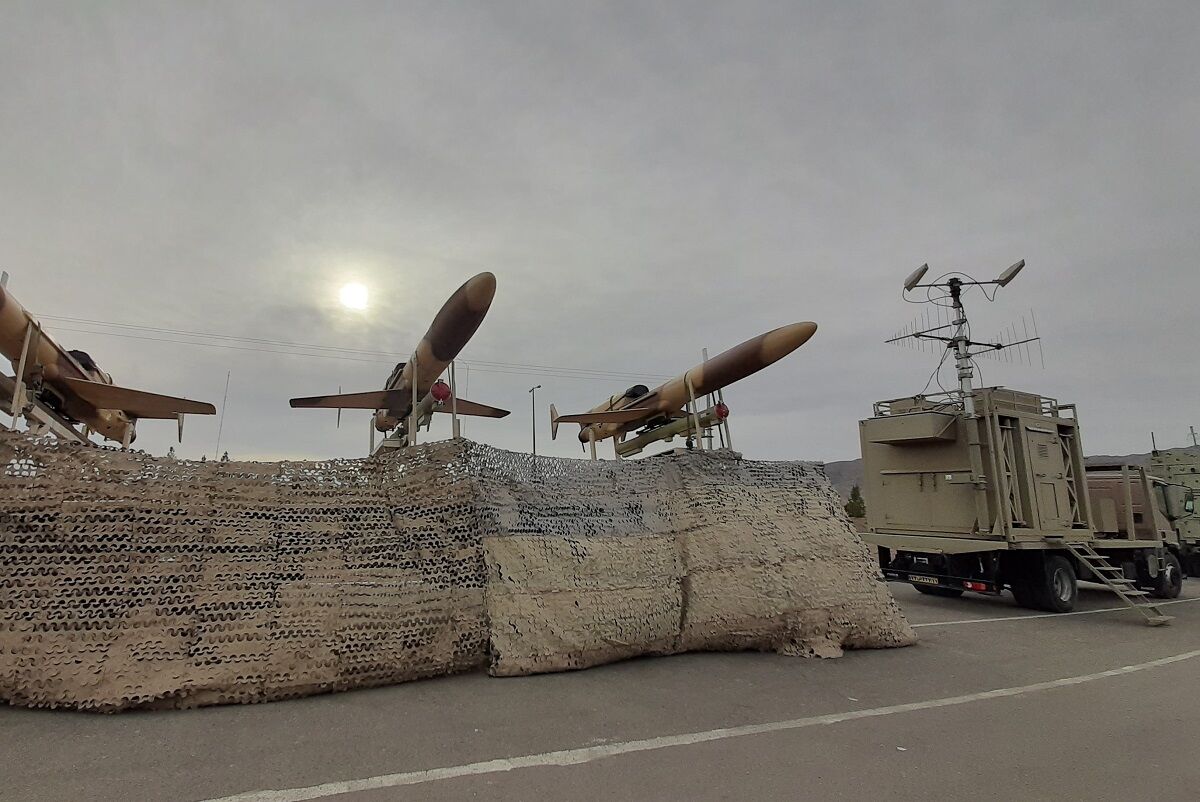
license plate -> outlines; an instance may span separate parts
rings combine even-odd
[[[938,585],[940,581],[936,578],[909,574],[909,581],[912,582],[931,585]]]

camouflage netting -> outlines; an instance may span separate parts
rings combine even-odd
[[[699,650],[756,649],[831,656],[849,648],[900,646],[915,640],[819,466],[803,463],[757,463],[709,452],[666,456],[621,463],[534,458],[464,441],[437,443],[372,459],[274,463],[192,462],[40,441],[0,431],[0,697],[14,704],[103,710],[262,701],[392,683],[491,665],[492,674],[511,675],[585,667],[637,655]]]

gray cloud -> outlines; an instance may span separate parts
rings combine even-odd
[[[500,278],[496,304],[465,358],[672,375],[696,363],[702,346],[718,350],[779,324],[813,318],[822,330],[802,351],[730,391],[736,445],[755,458],[846,458],[857,454],[857,424],[873,401],[920,390],[936,358],[880,343],[920,310],[899,301],[898,281],[920,262],[987,277],[1023,256],[1030,267],[992,306],[972,297],[977,330],[997,329],[1034,307],[1046,339],[1047,370],[983,362],[985,380],[1078,401],[1090,451],[1144,450],[1150,429],[1181,441],[1200,393],[1195,347],[1200,169],[1193,153],[1200,116],[1195,4],[637,4],[483,3],[8,4],[0,10],[0,259],[15,293],[34,312],[406,354],[449,292],[472,273],[489,268]],[[366,417],[288,410],[288,395],[379,387],[389,365],[199,347],[61,331],[62,341],[88,350],[123,383],[219,401],[227,370],[233,374],[222,442],[236,456],[358,455],[366,447]],[[509,448],[529,447],[528,386],[563,408],[587,408],[631,382],[491,372],[469,370],[469,396],[516,410],[506,421],[470,421],[469,436]],[[371,286],[372,314],[355,318],[335,308],[336,287],[351,279]],[[212,452],[217,422],[192,420],[182,454]],[[165,452],[172,426],[145,422],[139,444]],[[551,453],[579,454],[571,437]]]

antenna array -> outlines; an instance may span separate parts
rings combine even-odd
[[[1031,309],[1017,320],[1010,323],[988,339],[970,342],[975,349],[968,356],[1004,363],[1046,367],[1035,312]],[[936,355],[953,346],[953,334],[955,327],[954,309],[932,299],[928,303],[929,307],[884,342],[908,349]]]

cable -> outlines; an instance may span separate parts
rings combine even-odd
[[[305,343],[174,329],[49,315],[42,315],[44,319],[61,320],[92,325],[214,339],[236,342],[248,342],[292,348],[332,352],[336,354],[354,354],[388,357],[395,360],[404,359],[407,355],[396,352],[348,348]],[[535,375],[541,372],[548,372],[554,375],[577,374],[591,378],[638,378],[662,381],[670,377],[654,374],[611,371],[599,369],[576,368],[547,365],[503,362],[477,359],[469,360],[461,359],[461,363],[501,369],[522,371],[522,375]],[[230,347],[236,350],[255,350],[184,340],[120,335],[110,332],[62,327],[59,330],[168,342],[216,347]],[[288,354],[299,352],[262,349],[263,352]],[[351,359],[350,357],[334,356],[325,358]],[[303,353],[307,356],[323,356],[319,354]],[[375,362],[379,360],[356,360]]]
[[[517,363],[496,363],[473,360],[456,360],[461,364],[482,372],[504,375],[546,375],[558,378],[582,379],[595,381],[612,380],[633,380],[642,379],[665,382],[669,377],[655,375],[532,365],[524,365]],[[215,343],[154,337],[96,330],[54,326],[53,330],[158,342],[252,352],[356,362],[370,364],[394,364],[394,362],[343,355],[239,346],[226,343]],[[347,353],[373,353],[347,349]],[[383,355],[387,352],[377,352]]]
[[[922,389],[917,395],[923,395],[937,376],[938,386],[946,393],[945,389],[941,384],[939,374],[950,352],[949,347],[943,351],[942,356],[937,365]]]
[[[397,352],[350,348],[296,342],[183,330],[51,315],[41,315],[43,319],[65,321],[84,324],[117,328],[241,342],[248,342],[285,347],[353,354],[389,357],[393,359],[404,359],[408,356]],[[663,380],[670,378],[654,374],[608,371],[604,370],[494,361],[474,359],[470,360],[457,360],[465,364],[471,364],[501,368],[535,369],[541,371],[587,374],[592,376],[624,378],[643,378],[653,380]],[[116,335],[108,332],[80,329],[61,328],[72,332]],[[189,341],[158,339],[164,342],[181,342],[186,344],[213,345]],[[277,353],[292,353],[287,351],[267,351]]]

